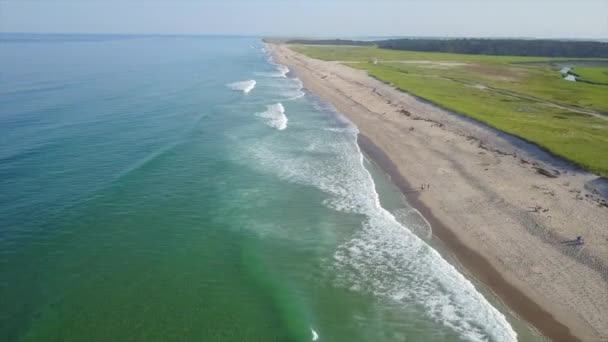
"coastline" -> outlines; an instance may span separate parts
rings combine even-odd
[[[608,337],[608,324],[604,318],[608,312],[608,294],[605,271],[607,263],[601,244],[580,252],[562,248],[559,241],[575,233],[567,228],[582,225],[593,226],[594,237],[607,239],[600,230],[602,220],[608,221],[608,210],[594,205],[593,197],[585,193],[585,186],[594,177],[517,140],[408,95],[368,76],[364,72],[331,62],[315,60],[294,52],[284,45],[266,44],[277,62],[288,66],[302,81],[305,87],[324,100],[331,103],[359,127],[359,145],[392,179],[408,199],[432,225],[433,233],[471,274],[493,292],[519,317],[531,324],[545,336],[555,341],[600,340]],[[558,181],[539,175],[534,168],[538,165],[559,169],[565,175]],[[530,205],[540,201],[550,208],[551,216],[538,218],[535,212],[526,212]],[[421,184],[430,184],[433,188],[418,192],[409,191]],[[585,215],[574,215],[564,208],[573,205]],[[575,193],[577,198],[562,201],[560,195]],[[555,220],[569,221],[556,229],[551,226]],[[600,224],[587,219],[596,214]],[[585,200],[578,200],[582,192]]]
[[[581,341],[580,339],[572,335],[569,329],[522,292],[505,280],[498,270],[491,265],[485,258],[476,251],[468,247],[459,240],[457,235],[434,216],[432,210],[419,200],[418,193],[410,191],[412,187],[407,180],[398,170],[387,155],[377,146],[363,134],[359,134],[358,143],[362,150],[385,172],[406,197],[409,203],[428,221],[432,228],[433,234],[478,281],[482,283],[503,301],[505,305],[516,313],[519,317],[533,326],[546,337],[554,341]]]

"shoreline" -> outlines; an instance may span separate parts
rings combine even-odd
[[[530,324],[544,336],[554,341],[582,341],[571,334],[570,330],[522,292],[505,280],[500,273],[484,257],[474,250],[469,248],[458,239],[457,235],[436,218],[431,209],[418,199],[418,192],[407,191],[413,187],[392,162],[389,156],[364,135],[359,133],[357,142],[362,150],[389,176],[391,180],[401,191],[408,201],[431,225],[433,234],[477,281],[481,282],[511,310],[519,317]]]
[[[591,195],[583,192],[593,176],[518,139],[395,89],[361,71],[336,63],[315,60],[292,51],[284,45],[267,45],[275,60],[293,70],[308,90],[333,105],[359,128],[358,145],[387,174],[415,208],[431,223],[434,235],[474,278],[486,286],[511,310],[545,336],[555,341],[600,340],[608,337],[608,325],[602,314],[608,312],[608,287],[606,283],[606,256],[599,245],[575,251],[563,247],[559,242],[575,233],[578,226],[592,225],[599,241],[608,238],[601,230],[603,218],[608,222],[608,210],[598,209]],[[540,217],[527,209],[539,201],[538,189],[550,194],[551,198],[541,198],[551,204],[551,215]],[[537,174],[535,166],[559,168],[563,175],[558,182]],[[434,188],[419,192],[409,191],[414,184],[432,184]],[[576,193],[576,200],[564,199],[570,193]],[[555,220],[568,221],[556,228]],[[599,223],[587,219],[598,215]],[[578,200],[583,193],[586,201]],[[586,215],[575,215],[579,210]]]

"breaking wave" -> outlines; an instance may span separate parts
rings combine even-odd
[[[280,102],[272,105],[268,105],[266,111],[255,114],[258,116],[267,120],[264,122],[269,126],[275,128],[279,130],[283,130],[287,128],[287,124],[288,120],[285,114],[284,106]]]
[[[288,73],[290,72],[290,69],[286,66],[279,64],[275,64],[278,70],[280,76],[286,78]]]
[[[269,62],[276,67],[276,71],[272,72],[256,72],[256,75],[267,77],[283,78],[287,78],[287,75],[290,71],[286,66],[280,65],[273,62]]]
[[[293,80],[293,84],[289,86],[287,91],[286,91],[284,95],[290,100],[294,100],[302,97],[305,96],[305,92],[303,90],[304,86],[302,81],[298,78],[294,78]]]
[[[273,65],[277,70],[277,72],[268,74],[270,76],[278,77],[287,78],[287,74],[291,71],[290,70],[287,66],[277,63],[272,56],[267,50],[264,50],[264,52],[267,56],[266,58],[269,64]]]
[[[304,91],[303,92],[304,87],[302,81],[297,78],[288,78],[288,79],[277,81],[276,90],[282,97],[289,101],[298,99],[306,95]]]
[[[234,90],[241,91],[245,94],[247,94],[252,91],[255,87],[257,82],[254,80],[249,80],[245,81],[235,82],[228,85],[228,87]]]

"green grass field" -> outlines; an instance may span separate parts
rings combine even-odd
[[[293,46],[295,50],[319,59],[341,61],[353,67],[366,70],[371,75],[398,88],[445,107],[537,144],[552,152],[596,173],[608,176],[608,96],[608,85],[564,81],[559,71],[560,67],[555,64],[566,60],[554,58],[470,55],[384,50],[371,47]],[[606,67],[575,66],[573,71],[583,79],[601,84],[607,77]]]
[[[581,80],[590,82],[594,83],[598,83],[608,85],[608,66],[606,67],[575,67],[573,71],[579,76]]]

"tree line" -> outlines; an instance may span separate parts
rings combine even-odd
[[[452,39],[410,39],[395,39],[372,41],[342,40],[338,39],[316,40],[293,40],[288,43],[301,44],[334,45],[375,46],[386,49],[431,52],[495,55],[530,56],[549,57],[608,58],[608,42],[590,41],[558,40],[499,39],[484,39],[474,38]]]

